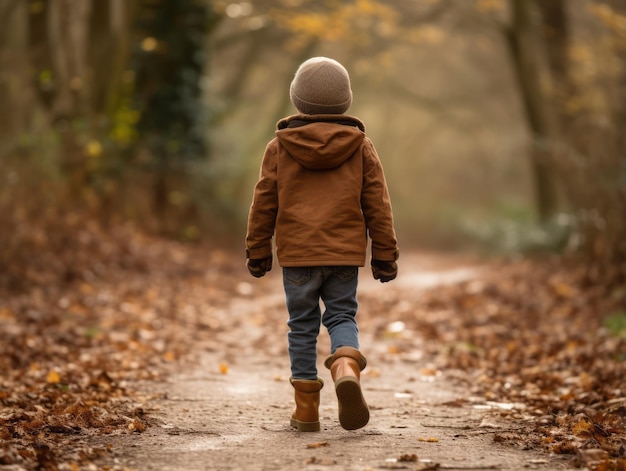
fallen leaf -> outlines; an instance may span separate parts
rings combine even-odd
[[[308,443],[306,447],[312,449],[318,448],[325,447],[329,445],[328,442],[320,442],[316,443],[313,443],[309,444]]]
[[[145,431],[146,429],[146,425],[141,421],[137,419],[135,419],[128,424],[128,429],[131,431],[140,433]]]
[[[57,371],[53,370],[51,370],[48,374],[46,378],[46,381],[51,384],[57,384],[61,381],[60,376]]]

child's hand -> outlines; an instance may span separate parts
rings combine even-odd
[[[249,271],[252,276],[259,278],[263,276],[272,269],[272,256],[262,259],[248,259],[246,264]]]
[[[371,262],[371,266],[374,279],[378,280],[382,283],[388,282],[393,280],[396,278],[398,270],[397,262],[383,261],[372,259]]]

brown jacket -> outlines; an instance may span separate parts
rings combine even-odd
[[[247,258],[262,259],[272,255],[272,238],[275,232],[278,261],[282,267],[313,266],[364,266],[368,233],[372,241],[372,258],[384,261],[396,261],[398,250],[389,195],[381,163],[372,142],[366,137],[363,123],[356,118],[345,115],[295,115],[279,121],[275,138],[267,145],[249,214],[246,240]]]

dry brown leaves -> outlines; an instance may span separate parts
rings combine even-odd
[[[604,327],[604,320],[616,312],[625,313],[626,286],[605,286],[590,281],[584,267],[526,261],[503,265],[477,280],[420,292],[398,291],[370,297],[364,294],[362,304],[376,324],[380,337],[389,336],[389,322],[402,322],[405,327],[404,335],[397,335],[390,345],[389,353],[410,355],[419,337],[436,370],[443,371],[468,385],[472,398],[460,398],[459,402],[470,402],[480,398],[487,403],[505,405],[499,413],[524,427],[520,431],[495,434],[494,441],[530,448],[542,448],[553,453],[573,454],[579,463],[600,470],[625,470],[626,464],[626,337]]]
[[[110,450],[93,446],[95,435],[140,433],[152,424],[143,411],[149,398],[138,394],[137,382],[161,378],[191,353],[189,348],[202,342],[203,349],[219,348],[218,338],[240,321],[227,308],[247,277],[241,256],[151,239],[128,227],[117,226],[110,231],[74,218],[66,235],[48,243],[44,233],[33,238],[29,257],[2,258],[10,262],[0,275],[0,463],[30,469],[79,469]],[[472,397],[458,398],[460,407],[478,398],[491,403],[524,404],[499,413],[521,426],[515,430],[494,432],[495,442],[573,455],[580,464],[602,471],[625,470],[626,431],[626,340],[603,327],[604,317],[624,308],[625,287],[606,287],[590,281],[582,268],[526,262],[499,266],[475,281],[423,291],[392,289],[376,295],[361,294],[363,328],[376,331],[385,342],[389,324],[400,320],[411,335],[394,337],[388,351],[393,355],[410,355],[420,349],[432,362],[421,374],[435,376],[441,373],[467,383]],[[219,369],[226,374],[228,366],[225,362]],[[267,348],[266,342],[253,348]]]
[[[39,252],[34,250],[28,262],[18,256],[0,276],[0,452],[0,465],[17,465],[27,469],[80,469],[110,451],[105,447],[93,447],[87,438],[102,434],[130,434],[143,432],[150,423],[144,413],[144,403],[151,398],[140,396],[135,389],[137,382],[161,377],[188,349],[192,340],[224,330],[229,320],[225,307],[241,274],[234,275],[231,262],[222,252],[204,250],[199,257],[196,249],[148,238],[127,226],[106,232],[93,223],[75,224],[76,232],[67,237],[67,247],[48,247],[43,236]]]

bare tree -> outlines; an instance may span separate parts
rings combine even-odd
[[[626,168],[624,149],[624,125],[626,114],[623,104],[626,97],[626,67],[616,74],[609,69],[601,71],[590,86],[599,91],[609,105],[606,110],[571,110],[568,104],[584,102],[586,90],[579,90],[573,78],[574,70],[570,57],[573,34],[570,17],[573,3],[562,0],[542,0],[536,2],[543,26],[541,31],[548,68],[552,81],[558,84],[547,97],[553,105],[559,130],[559,152],[552,156],[555,167],[562,176],[569,209],[577,218],[578,229],[585,251],[594,261],[593,266],[599,266],[605,269],[622,266],[626,255],[626,224],[623,219],[626,209],[626,184],[623,176]],[[597,2],[605,16],[606,28],[602,34],[609,34],[613,39],[604,43],[614,45],[601,52],[606,57],[613,57],[623,64],[626,50],[626,41],[620,42],[617,35],[611,32],[611,22],[619,18],[626,18],[623,2],[604,3]],[[603,125],[598,125],[598,117],[602,117]]]
[[[555,144],[558,140],[558,129],[554,108],[544,85],[551,78],[547,72],[539,39],[539,31],[533,3],[523,0],[510,0],[511,24],[506,32],[509,46],[510,54],[527,122],[532,140],[531,161],[535,184],[537,209],[541,221],[548,221],[557,210],[557,187],[551,164]]]

